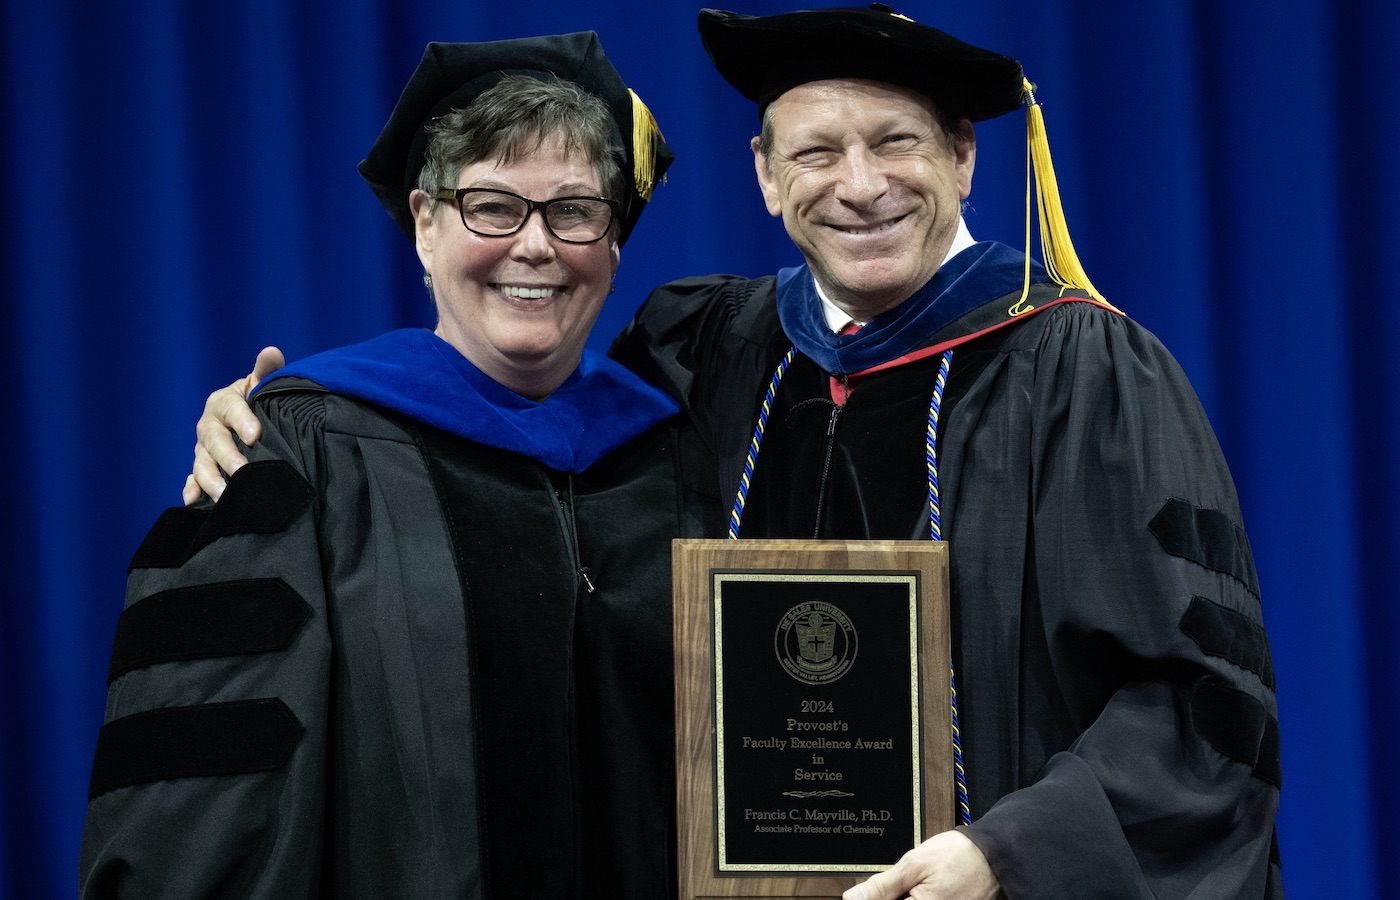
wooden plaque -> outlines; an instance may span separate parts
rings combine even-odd
[[[923,839],[954,825],[947,548],[941,541],[674,540],[673,569],[675,620],[678,856],[681,899],[789,897],[834,898],[872,873],[888,867]]]

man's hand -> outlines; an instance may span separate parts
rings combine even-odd
[[[905,854],[895,866],[846,891],[842,900],[896,900],[907,896],[916,900],[993,900],[1000,894],[1000,885],[982,853],[971,840],[960,831],[946,831],[935,835]]]
[[[226,487],[225,472],[229,475],[247,463],[233,438],[235,431],[246,445],[253,445],[260,436],[260,424],[246,401],[249,392],[265,377],[285,365],[284,356],[278,348],[269,345],[261,351],[250,374],[209,395],[203,413],[196,426],[197,441],[192,474],[188,477],[182,492],[185,505],[196,503],[205,492],[216,502]]]

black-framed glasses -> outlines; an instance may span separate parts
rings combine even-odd
[[[485,236],[509,236],[519,231],[533,211],[538,209],[549,232],[558,239],[567,243],[584,244],[596,242],[606,234],[621,206],[618,201],[593,197],[561,197],[543,201],[535,201],[508,191],[484,188],[461,188],[453,190],[441,190],[433,195],[436,200],[456,202],[464,227],[473,232]]]

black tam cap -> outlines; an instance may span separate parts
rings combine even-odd
[[[699,30],[707,51],[720,74],[746,97],[758,103],[760,115],[769,104],[788,89],[813,81],[837,78],[863,78],[911,88],[931,98],[945,115],[977,121],[998,116],[1019,107],[1024,100],[1022,67],[1017,60],[970,45],[936,29],[915,22],[879,2],[868,7],[809,10],[762,17],[706,8],[699,13]]]
[[[525,75],[548,81],[569,81],[601,99],[613,116],[612,146],[628,184],[628,197],[618,198],[626,203],[618,242],[624,242],[674,157],[649,110],[627,86],[605,55],[595,32],[586,32],[477,43],[430,43],[378,138],[358,169],[392,217],[409,238],[414,238],[414,223],[407,199],[417,183],[429,137],[425,127],[452,109],[464,108],[507,75]]]

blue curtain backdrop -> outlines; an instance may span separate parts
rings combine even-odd
[[[5,516],[0,671],[0,895],[18,899],[72,896],[91,756],[103,709],[107,660],[130,554],[162,507],[176,504],[206,392],[244,373],[261,345],[277,342],[293,358],[403,325],[430,324],[413,254],[354,171],[428,40],[479,40],[593,28],[627,79],[651,105],[679,158],[629,247],[593,344],[602,348],[654,283],[717,270],[759,275],[798,260],[780,225],[763,213],[746,144],[757,117],[713,72],[695,36],[695,7],[670,0],[565,0],[525,3],[429,0],[246,0],[236,3],[3,0],[0,172],[4,383],[12,387],[0,449]],[[1400,315],[1384,265],[1400,237],[1391,47],[1400,34],[1400,6],[1388,0],[981,0],[961,3],[906,0],[902,12],[1022,59],[1043,100],[1071,229],[1088,272],[1107,297],[1159,334],[1191,375],[1231,460],[1257,558],[1278,675],[1286,779],[1278,828],[1291,897],[1400,897],[1396,710],[1400,710],[1396,568],[1397,355],[1389,349]],[[1015,115],[979,127],[979,158],[968,220],[974,236],[1020,242],[1024,199],[1023,119]],[[748,0],[740,11],[773,13],[789,7]]]

